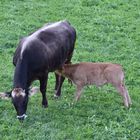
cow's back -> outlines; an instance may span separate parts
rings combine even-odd
[[[13,60],[14,65],[16,65],[18,59],[28,59],[28,63],[32,70],[48,69],[48,71],[52,71],[64,64],[68,56],[73,52],[75,40],[76,40],[76,33],[74,28],[66,21],[60,21],[62,22],[58,22],[51,24],[47,25],[41,28],[40,29],[29,36],[20,41],[19,45],[15,53]]]

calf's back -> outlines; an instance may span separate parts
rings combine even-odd
[[[121,65],[109,63],[96,63],[86,62],[82,62],[82,63],[70,65],[70,64],[64,66],[64,70],[63,72],[64,76],[65,76],[72,80],[76,85],[79,84],[85,85],[88,84],[95,84],[96,86],[100,86],[106,83],[118,84],[119,83],[123,80],[124,76],[123,71]]]

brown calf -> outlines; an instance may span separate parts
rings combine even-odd
[[[113,85],[118,91],[123,98],[124,105],[128,108],[131,103],[131,100],[128,92],[125,86],[124,81],[124,73],[121,65],[117,64],[107,63],[99,63],[85,62],[81,62],[83,63],[75,64],[65,64],[63,68],[60,70],[58,70],[55,72],[69,79],[75,84],[77,88],[76,97],[76,102],[80,97],[81,93],[84,86],[88,85],[92,85],[100,86],[109,83]]]

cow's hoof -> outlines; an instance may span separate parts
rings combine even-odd
[[[42,106],[43,108],[47,108],[48,106],[48,101],[44,99],[43,101],[42,99]]]
[[[54,98],[58,98],[61,97],[57,95],[55,94],[54,94]]]
[[[49,106],[47,105],[42,105],[43,108],[47,108]]]

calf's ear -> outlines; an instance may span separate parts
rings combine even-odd
[[[65,69],[64,65],[61,69],[62,74],[64,71],[65,73]]]
[[[59,70],[61,73],[64,72],[65,69],[63,65]]]

